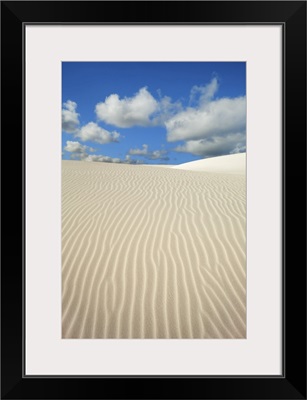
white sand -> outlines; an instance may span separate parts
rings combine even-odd
[[[218,173],[229,174],[236,174],[245,175],[246,171],[246,153],[236,154],[216,157],[194,161],[179,165],[173,166],[173,168],[186,170]]]
[[[246,301],[245,176],[236,174],[189,171],[175,168],[160,168],[134,165],[62,161],[62,338],[244,338],[246,334]],[[211,160],[202,160],[205,165]]]

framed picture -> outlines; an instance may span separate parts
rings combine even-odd
[[[3,1],[1,5],[2,47],[2,255],[2,345],[1,394],[3,399],[97,399],[181,398],[230,399],[306,399],[306,2],[300,1],[248,2],[223,1],[209,2],[23,2]]]

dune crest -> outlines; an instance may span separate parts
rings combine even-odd
[[[186,170],[219,173],[229,174],[233,174],[246,175],[246,153],[240,153],[236,154],[214,157],[190,162],[174,166],[172,168]]]

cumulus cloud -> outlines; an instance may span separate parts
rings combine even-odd
[[[148,159],[153,160],[162,160],[166,161],[170,159],[169,158],[167,155],[166,157],[167,151],[163,150],[154,150],[156,151],[152,151],[147,157]]]
[[[120,158],[113,158],[108,156],[102,155],[88,155],[82,159],[84,160],[82,161],[94,162],[98,162],[119,163],[121,162]]]
[[[162,125],[166,130],[166,138],[168,142],[182,142],[173,150],[179,152],[185,152],[204,157],[236,153],[246,151],[246,96],[231,98],[227,97],[217,98],[219,83],[217,78],[213,78],[206,86],[193,86],[190,91],[189,106],[184,107],[180,101],[174,102],[169,96],[163,96],[158,90],[158,96],[156,100],[146,87],[141,88],[134,96],[121,98],[116,94],[112,94],[106,98],[104,102],[97,103],[95,111],[98,119],[108,124],[123,128],[128,128],[134,126],[149,126]],[[76,111],[78,105],[69,99],[63,106],[62,114],[63,130],[70,133],[83,142],[89,141],[104,144],[119,141],[120,135],[117,131],[109,131],[101,127],[97,123],[91,122],[81,127],[79,123],[79,115]],[[133,148],[129,150],[124,160],[109,157],[102,155],[88,155],[89,148],[82,148],[79,142],[67,142],[66,148],[75,148],[75,151],[71,151],[74,157],[90,161],[136,163],[130,156],[137,156],[147,160],[168,160],[167,151],[163,149],[159,150],[150,150],[148,145],[144,144],[139,148]]]
[[[148,126],[152,124],[150,117],[158,108],[158,103],[145,86],[143,87],[132,97],[126,97],[122,99],[119,98],[118,94],[112,94],[106,98],[104,102],[98,103],[95,110],[98,118],[108,124],[123,128],[126,128],[138,125],[139,126]]]
[[[193,86],[190,92],[190,104],[196,102],[201,104],[205,104],[206,103],[212,99],[216,93],[219,87],[218,81],[217,78],[213,78],[210,83],[204,86],[196,86],[198,85]]]
[[[136,148],[134,149],[130,149],[128,153],[128,155],[135,155],[142,156],[147,159],[150,160],[165,160],[165,161],[169,160],[169,157],[165,154],[167,154],[167,151],[162,149],[163,150],[157,150],[151,151],[150,152],[149,147],[147,144],[143,144],[141,149]]]
[[[226,154],[231,154],[246,151],[246,97],[244,96],[233,98],[215,98],[216,94],[219,88],[219,84],[217,78],[213,78],[210,83],[205,86],[193,86],[190,93],[190,105],[183,110],[177,113],[164,122],[167,132],[167,139],[170,142],[183,141],[185,142],[173,149],[178,152],[185,152],[204,157],[216,156]]]
[[[132,159],[130,155],[128,154],[126,155],[124,160],[122,160],[123,163],[130,164],[143,164],[143,161],[141,160]]]
[[[171,97],[167,96],[162,96],[161,91],[158,91],[159,95],[158,107],[155,113],[152,117],[152,125],[156,126],[160,125],[164,126],[165,122],[178,113],[183,109],[181,102],[179,100],[174,102],[172,101]]]
[[[88,146],[80,144],[78,141],[67,141],[64,150],[73,153],[84,153],[87,151],[94,151],[96,150]]]
[[[104,155],[98,155],[88,154],[88,152],[92,152],[96,151],[94,148],[84,145],[76,141],[67,141],[64,150],[70,153],[70,158],[74,160],[78,160],[90,162],[101,162],[114,163],[137,164],[142,164],[143,162],[139,160],[131,159],[130,155],[126,155],[125,159],[115,158],[117,157],[112,157]]]
[[[142,162],[138,160],[131,159],[131,157],[127,156],[123,159],[117,158],[113,158],[109,156],[101,155],[88,155],[82,159],[83,161],[92,162],[100,162],[115,163],[134,164],[142,164]]]
[[[89,141],[96,142],[102,144],[104,144],[112,142],[118,142],[120,135],[117,131],[110,132],[100,127],[95,123],[91,122],[86,125],[82,127],[81,128],[76,134],[75,136],[79,138],[83,141]]]
[[[222,136],[226,136],[230,133],[235,132],[241,132],[245,131],[246,123],[246,101],[245,97],[238,97],[236,98],[224,98],[210,101],[206,101],[195,108],[189,107],[182,112],[175,115],[165,123],[167,131],[167,139],[171,142],[182,140],[192,140],[203,139],[207,137]]]
[[[88,156],[88,152],[94,152],[95,150],[94,148],[84,145],[83,145],[77,141],[67,141],[64,150],[70,153],[71,153],[70,158],[73,159],[79,159],[81,160]]]
[[[119,133],[115,131],[111,132],[107,130],[102,128],[95,123],[94,122],[90,122],[80,128],[79,115],[76,111],[77,107],[77,103],[73,101],[69,100],[63,104],[62,115],[62,130],[68,133],[72,133],[75,138],[78,138],[82,141],[89,141],[96,142],[102,144],[113,142],[118,142],[120,135]]]
[[[207,138],[199,140],[193,140],[185,142],[184,144],[176,147],[173,151],[181,152],[185,152],[189,153],[206,158],[207,157],[212,157],[221,155],[238,153],[246,151],[245,138],[245,133],[237,133],[235,134],[231,134],[224,136],[216,136],[211,138]]]
[[[79,124],[79,115],[76,111],[77,107],[77,103],[74,102],[70,100],[69,100],[63,104],[62,115],[62,130],[68,133],[74,133],[78,130]]]
[[[142,147],[142,149],[134,148],[136,149],[130,149],[129,152],[130,155],[147,155],[148,153],[148,146],[147,144],[143,144]]]

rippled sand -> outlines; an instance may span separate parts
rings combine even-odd
[[[207,172],[149,166],[71,161],[62,161],[62,338],[244,338],[246,334],[246,195],[245,175]]]

